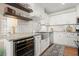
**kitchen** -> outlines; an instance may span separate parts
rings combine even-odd
[[[56,4],[52,3],[22,3],[23,4],[15,3],[3,3],[5,4],[0,4],[0,55],[3,56],[61,56],[69,54],[70,53],[64,53],[64,50],[68,50],[64,48],[66,47],[65,46],[69,47],[73,49],[73,48],[75,49],[75,53],[73,53],[74,55],[72,56],[78,56],[79,52],[78,51],[78,45],[79,47],[78,42],[79,42],[78,39],[78,31],[79,27],[78,29],[79,18],[78,20],[79,14],[79,4],[75,3],[68,3],[70,4],[66,3],[67,4],[55,3]],[[53,50],[52,53],[48,53],[51,52],[52,49]],[[58,6],[57,8],[55,7]],[[73,50],[72,52],[74,52]],[[70,55],[72,55],[71,53]],[[49,7],[50,6],[52,7]],[[60,53],[61,52],[63,53]]]

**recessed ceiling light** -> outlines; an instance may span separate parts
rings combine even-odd
[[[62,3],[62,5],[65,5],[65,3]]]

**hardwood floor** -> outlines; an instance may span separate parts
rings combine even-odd
[[[65,47],[64,50],[64,56],[77,56],[78,54],[77,48],[67,47]]]
[[[39,56],[78,56],[78,52],[77,48],[70,47],[57,44],[55,44],[51,45],[50,47],[47,47],[49,48],[45,50],[44,53],[43,53]]]

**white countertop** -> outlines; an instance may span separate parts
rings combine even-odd
[[[6,35],[2,35],[1,34],[0,39],[6,39],[11,41],[12,40],[17,40],[23,38],[27,38],[27,37],[39,35],[38,33],[32,34],[34,33],[15,33],[17,34]]]

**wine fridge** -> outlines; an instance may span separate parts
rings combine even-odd
[[[16,56],[34,56],[34,37],[33,36],[31,37],[25,38],[17,40],[14,41],[14,53],[12,53]]]

